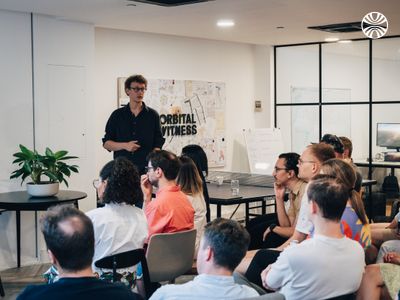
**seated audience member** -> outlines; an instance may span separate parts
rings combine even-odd
[[[89,218],[83,213],[71,206],[58,206],[46,212],[41,221],[41,228],[48,250],[50,261],[59,269],[60,279],[56,282],[49,285],[43,285],[29,286],[16,298],[20,300],[27,299],[36,299],[40,300],[53,299],[64,300],[77,299],[142,299],[124,286],[110,283],[97,279],[94,275],[91,267],[95,242],[93,226]]]
[[[208,223],[210,220],[210,215],[209,196],[206,181],[206,176],[208,176],[208,161],[207,156],[205,152],[201,146],[195,144],[191,144],[186,146],[182,148],[182,154],[191,158],[194,162],[196,166],[202,180],[203,189],[203,193],[207,209],[207,213],[206,217]]]
[[[199,299],[238,299],[258,296],[258,293],[253,289],[247,286],[241,285],[235,283],[232,275],[233,271],[239,263],[245,254],[249,244],[249,236],[245,229],[236,221],[219,218],[207,224],[201,241],[197,257],[197,267],[199,275],[195,277],[193,281],[178,285],[166,285],[157,290],[150,299],[152,300],[165,299],[189,299],[194,300]]]
[[[389,252],[383,257],[384,263],[374,264],[367,266],[357,295],[357,300],[362,300],[397,299],[400,289],[400,252]]]
[[[176,232],[193,229],[194,225],[194,210],[186,195],[180,189],[175,180],[179,171],[180,164],[176,155],[164,150],[155,150],[148,155],[148,164],[146,168],[147,174],[141,176],[141,183],[144,199],[144,209],[147,219],[149,227],[149,239],[153,234],[160,233],[167,233]],[[157,188],[156,198],[152,199],[153,186]]]
[[[335,153],[335,157],[341,159],[345,158],[344,157],[344,146],[340,139],[335,135],[331,134],[325,134],[322,138],[320,142],[323,143],[327,144],[332,146]]]
[[[249,249],[272,248],[279,246],[292,236],[294,230],[296,218],[299,212],[301,200],[305,190],[306,182],[298,178],[298,160],[300,156],[296,153],[281,153],[275,164],[274,170],[272,174],[274,178],[274,190],[275,194],[277,223],[271,221],[270,215],[260,216],[251,220],[247,229],[250,234],[251,238]],[[290,192],[289,197],[290,205],[288,211],[286,211],[284,199],[287,190]]]
[[[391,252],[395,252],[400,253],[400,240],[391,240],[383,243],[379,249],[379,252],[376,261],[376,263],[383,263],[385,255]],[[400,234],[399,237],[400,239]]]
[[[95,251],[93,261],[93,267],[95,271],[99,273],[101,278],[112,279],[112,273],[104,274],[94,266],[94,262],[104,257],[143,247],[148,234],[148,227],[146,218],[142,209],[135,206],[135,204],[141,201],[143,196],[140,185],[140,176],[135,165],[124,157],[120,157],[107,163],[101,170],[99,179],[94,181],[94,186],[96,187],[99,198],[106,206],[92,210],[87,213],[92,222],[94,227],[95,239]],[[124,277],[131,285],[134,278],[131,276],[135,268],[124,270]]]
[[[266,249],[262,249],[256,252],[255,254],[250,252],[241,263],[237,270],[240,273],[245,274],[246,278],[257,285],[261,286],[260,274],[263,269],[271,263],[275,262],[281,251],[290,244],[292,240],[299,242],[303,241],[311,231],[312,225],[308,217],[309,205],[306,191],[301,199],[300,210],[297,217],[295,230],[291,238],[278,248],[274,250]],[[298,161],[299,174],[298,177],[307,182],[311,180],[314,176],[319,174],[322,163],[327,160],[335,157],[335,154],[331,146],[324,143],[317,144],[311,144],[304,150]]]
[[[339,137],[339,138],[343,145],[344,146],[343,159],[344,160],[349,163],[353,166],[356,172],[356,181],[354,189],[358,192],[360,192],[361,194],[362,188],[362,176],[356,165],[353,163],[352,154],[353,148],[352,141],[348,138],[344,136]]]
[[[183,155],[180,159],[181,166],[176,180],[178,185],[180,186],[182,192],[186,194],[194,209],[194,227],[196,230],[196,239],[195,254],[197,254],[197,250],[199,246],[201,237],[204,230],[204,226],[207,224],[206,217],[206,205],[203,194],[202,185],[202,181],[193,160]]]
[[[348,163],[340,159],[330,159],[322,164],[321,169],[321,174],[325,174],[336,178],[346,186],[350,192],[350,196],[343,214],[341,218],[341,225],[342,233],[349,238],[359,242],[362,247],[365,248],[371,245],[371,232],[367,217],[365,212],[364,205],[358,192],[356,192],[354,188],[356,180],[356,174],[354,168]]]
[[[389,240],[400,240],[400,234],[397,233],[397,228],[400,217],[400,213],[399,211],[394,218],[391,223],[372,223],[371,226],[372,242],[375,246],[379,248],[382,243]]]
[[[261,274],[263,284],[265,288],[279,291],[287,299],[326,299],[356,292],[360,284],[364,269],[364,251],[359,244],[343,235],[340,226],[340,220],[349,197],[349,189],[338,180],[325,175],[319,175],[312,180],[307,190],[310,212],[310,218],[315,228],[315,232],[313,237],[299,244],[288,247],[282,252],[275,263],[267,267]]]

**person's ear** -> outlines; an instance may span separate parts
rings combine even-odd
[[[207,246],[206,251],[205,259],[206,261],[210,261],[213,257],[213,249],[209,246]]]
[[[288,177],[289,179],[293,177],[295,177],[295,173],[294,170],[289,170],[288,173]]]
[[[309,208],[310,206],[310,214],[312,215],[317,214],[318,210],[318,206],[315,201],[312,201],[311,199],[310,203]]]
[[[51,263],[54,265],[57,263],[57,260],[51,250],[48,249],[47,252]]]

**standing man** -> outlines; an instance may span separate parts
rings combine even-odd
[[[141,175],[145,173],[146,157],[152,150],[161,148],[165,140],[162,135],[159,115],[155,110],[145,105],[143,101],[144,95],[147,88],[147,80],[141,75],[132,75],[125,82],[125,91],[130,100],[127,105],[114,111],[111,115],[107,123],[105,130],[105,135],[103,139],[103,147],[109,151],[114,151],[114,159],[121,156],[126,157],[136,165]]]

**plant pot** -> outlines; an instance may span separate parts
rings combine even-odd
[[[27,192],[30,196],[37,197],[41,197],[52,196],[58,193],[59,189],[59,184],[57,181],[56,183],[44,182],[39,184],[35,184],[31,182],[27,184]]]

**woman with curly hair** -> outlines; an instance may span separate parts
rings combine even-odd
[[[87,213],[88,217],[92,220],[94,228],[95,238],[95,251],[93,259],[93,263],[94,271],[100,271],[94,265],[97,260],[107,256],[143,247],[148,231],[147,221],[143,211],[134,205],[143,199],[143,195],[140,186],[140,176],[136,167],[126,158],[121,157],[107,163],[100,172],[100,177],[93,183],[97,190],[99,198],[106,206],[94,209]]]

